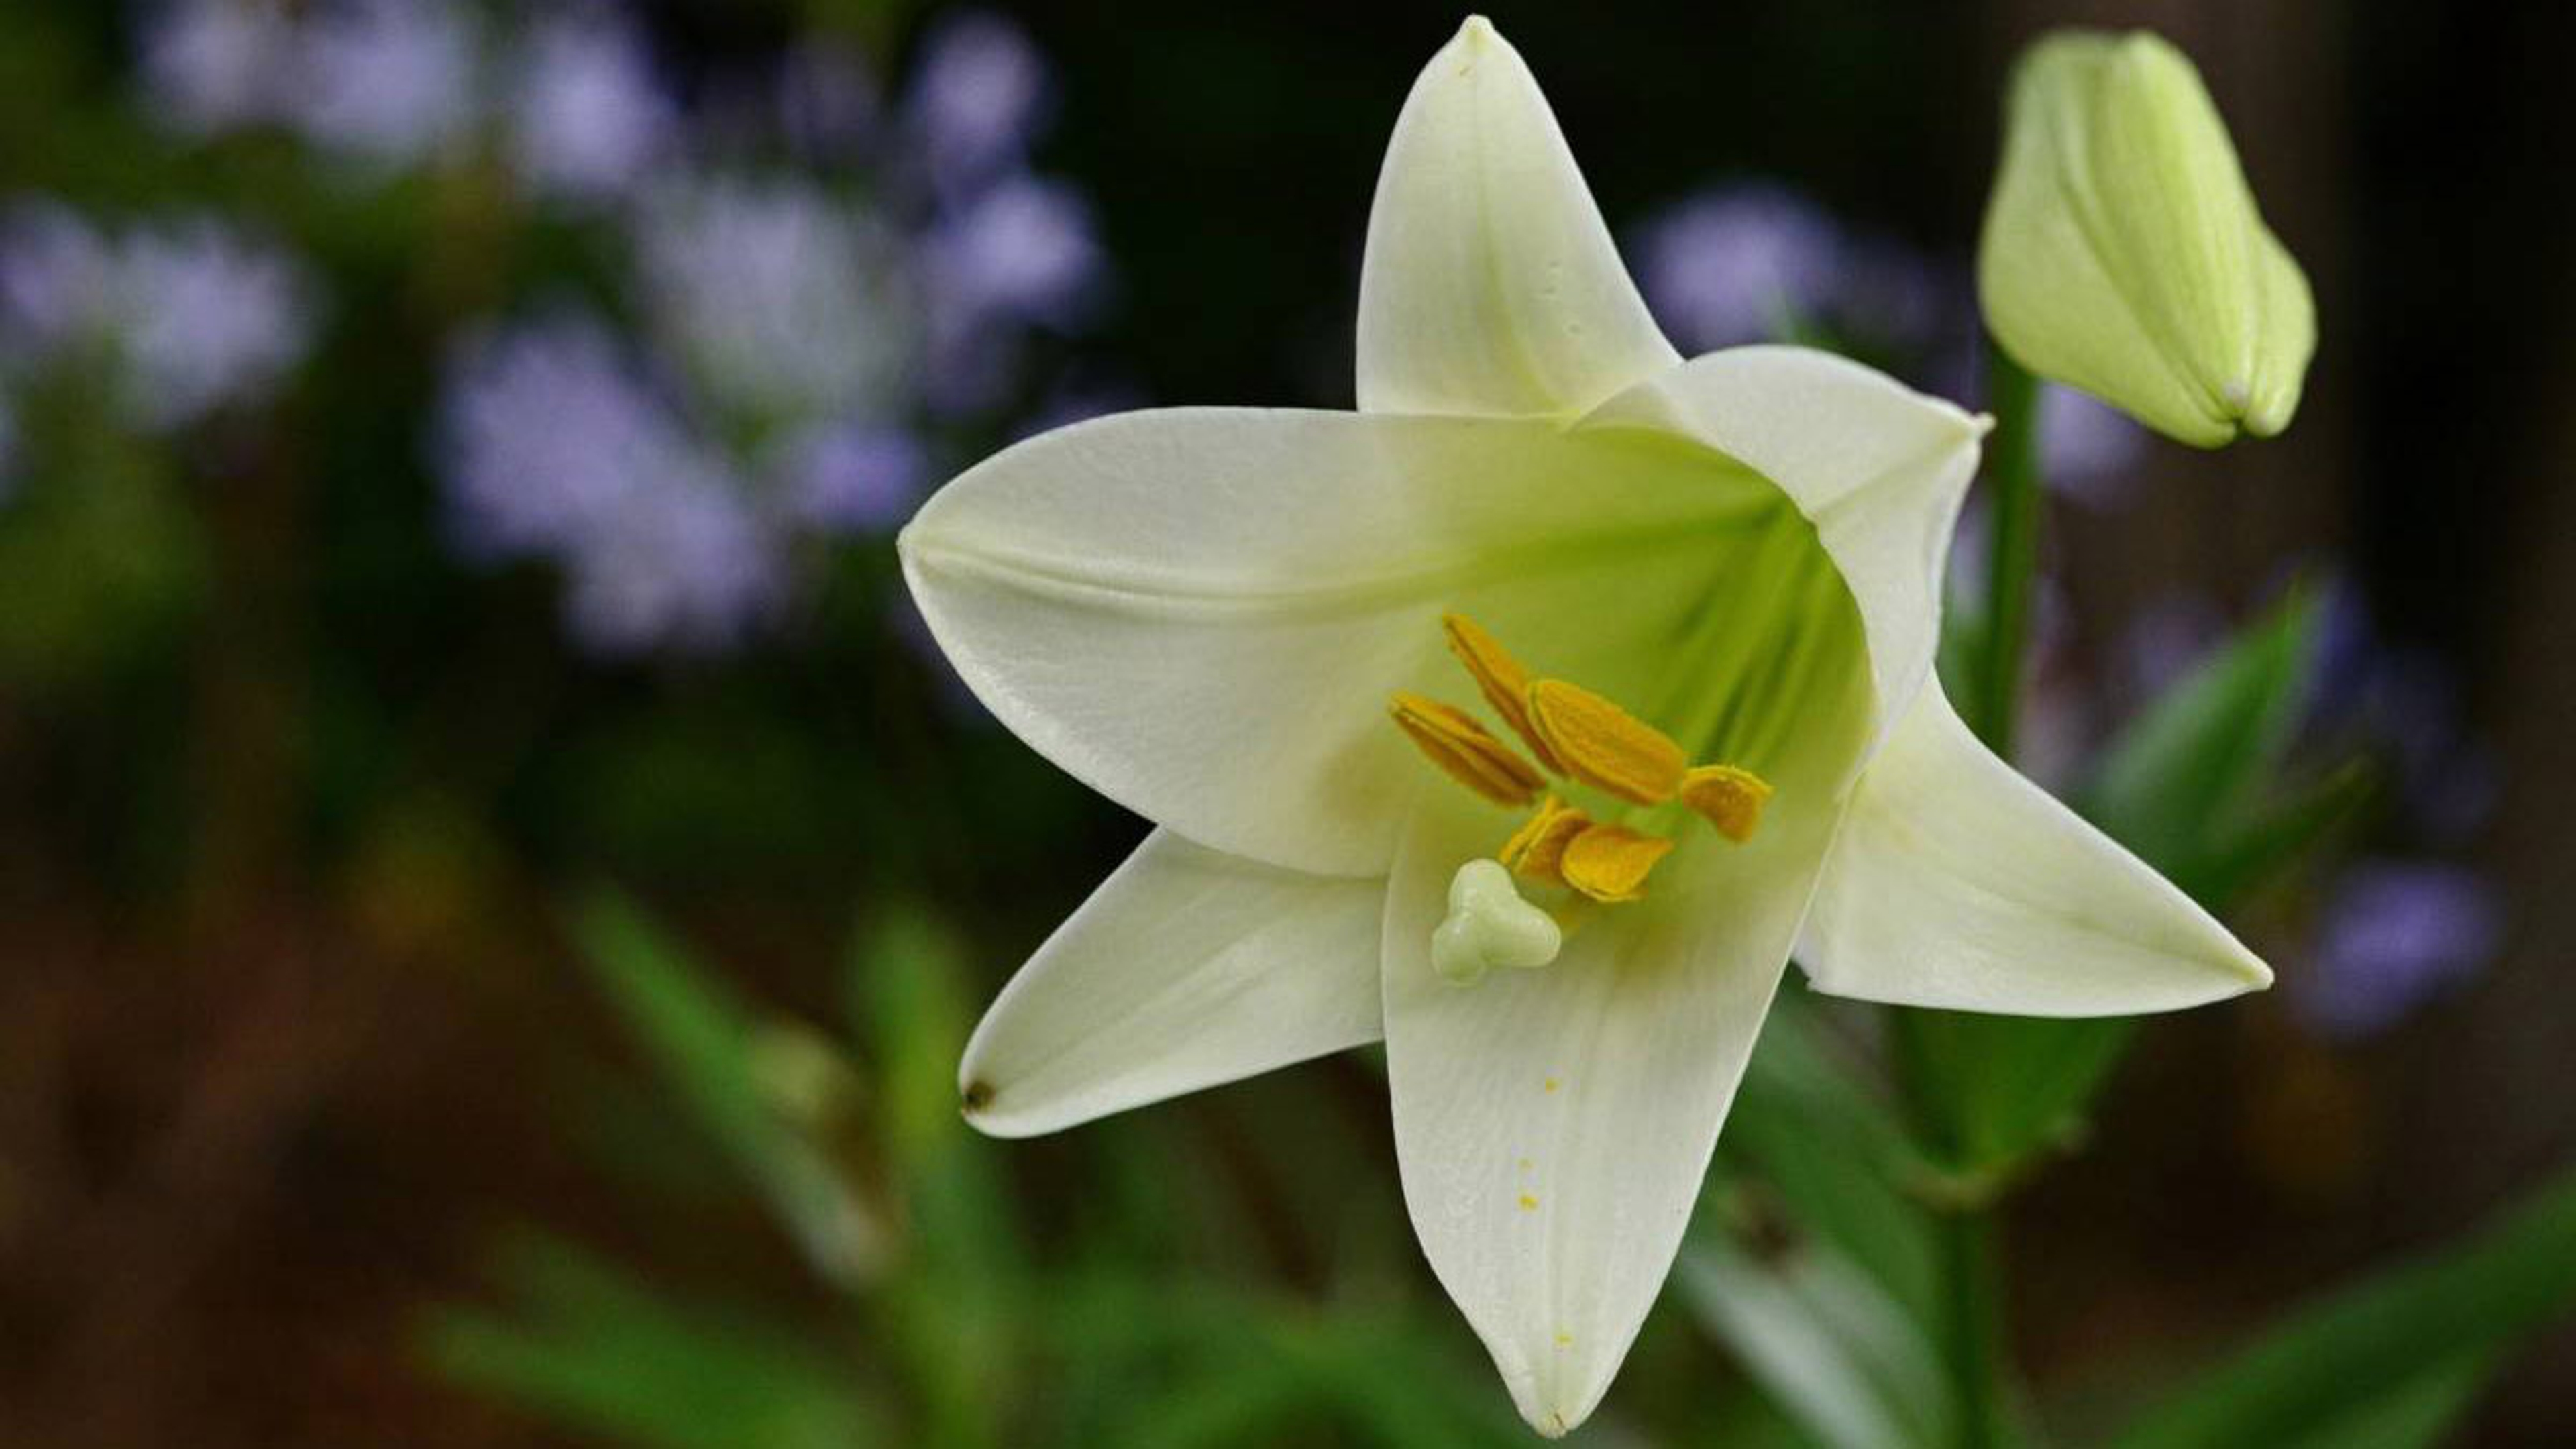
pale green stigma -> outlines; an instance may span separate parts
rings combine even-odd
[[[1448,892],[1449,913],[1432,936],[1432,962],[1441,977],[1457,985],[1473,984],[1494,967],[1533,969],[1553,963],[1563,946],[1563,932],[1553,917],[1520,897],[1507,868],[1492,859],[1476,858],[1459,867]]]

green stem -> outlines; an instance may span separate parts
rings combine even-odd
[[[2008,760],[2012,758],[2024,676],[2042,508],[2037,427],[2038,382],[1998,349],[1989,349],[1988,398],[1996,423],[1987,455],[1991,538],[1984,635],[1972,682],[1967,721],[1989,748]],[[2009,1368],[2001,1296],[1999,1225],[1996,1213],[1982,1199],[1941,1204],[1937,1213],[1944,1292],[1943,1345],[1957,1405],[1957,1445],[1962,1449],[1993,1449],[2008,1439],[2000,1395]],[[1945,1036],[1939,1018],[1901,1011],[1896,1039],[1928,1147],[1956,1168],[1973,1156],[1947,1104]]]
[[[1961,1449],[1993,1449],[2004,1442],[1998,1403],[2003,1358],[1998,1231],[1994,1213],[1979,1207],[1943,1213],[1939,1221],[1946,1293],[1948,1358],[1958,1410],[1957,1441]]]
[[[1988,451],[1991,536],[1985,646],[1977,667],[1969,723],[1990,749],[2009,759],[2013,752],[2028,636],[2041,510],[2036,379],[1997,348],[1989,348],[1988,397],[1996,423]]]

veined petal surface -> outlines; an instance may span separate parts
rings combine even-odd
[[[2270,985],[2271,971],[2185,893],[1995,756],[1968,731],[1936,684],[1928,687],[1863,775],[1830,856],[1801,941],[1798,959],[1819,990],[1894,1004],[2061,1017],[2124,1015],[2195,1006]]]
[[[1114,415],[1013,446],[952,482],[925,506],[900,539],[907,580],[943,651],[986,705],[1039,752],[1121,805],[1212,848],[1315,874],[1383,875],[1422,761],[1384,711],[1397,689],[1454,697],[1464,680],[1446,658],[1440,616],[1464,610],[1537,659],[1583,663],[1586,681],[1613,690],[1669,666],[1664,654],[1733,559],[1729,541],[1776,528],[1785,507],[1768,483],[1732,463],[1627,439],[1574,437],[1549,422],[1238,409],[1177,409]]]
[[[1309,876],[1214,852],[1158,829],[1045,944],[999,995],[971,1038],[960,1068],[961,1092],[972,1124],[999,1137],[1034,1135],[1372,1041],[1382,1034],[1379,953],[1385,891],[1382,882]]]
[[[1485,821],[1452,790],[1425,791],[1389,881],[1385,939],[1385,1025],[1396,1144],[1409,1213],[1435,1273],[1484,1341],[1525,1419],[1549,1436],[1578,1425],[1601,1399],[1669,1271],[1725,1116],[1797,934],[1840,808],[1838,792],[1867,733],[1869,687],[1859,659],[1858,626],[1846,604],[1819,626],[1835,637],[1816,646],[1830,658],[1793,738],[1779,741],[1765,760],[1778,802],[1748,844],[1729,843],[1694,818],[1639,900],[1579,917],[1555,963],[1536,971],[1497,972],[1466,988],[1441,981],[1428,955],[1458,863],[1496,848]]]
[[[1422,72],[1397,123],[1373,204],[1361,287],[1357,366],[1358,402],[1365,411],[1491,415],[1569,415],[1680,359],[1656,327],[1620,258],[1547,102],[1517,51],[1480,17],[1471,19]]]
[[[1702,840],[1661,869],[1645,902],[1604,910],[1571,936],[1554,964],[1532,972],[1497,972],[1466,988],[1442,981],[1427,957],[1449,876],[1461,859],[1492,848],[1483,831],[1441,794],[1431,797],[1398,862],[1386,910],[1385,993],[1390,1091],[1404,1191],[1417,1236],[1441,1282],[1483,1340],[1524,1418],[1551,1438],[1582,1422],[1606,1391],[1672,1264],[1723,1121],[1784,967],[1824,844],[1822,828],[1769,830],[1739,851]]]
[[[1957,513],[1976,466],[1985,420],[1909,389],[1872,369],[1828,353],[1796,347],[1756,346],[1706,354],[1609,399],[1580,422],[1578,431],[1652,430],[1678,436],[1757,471],[1780,488],[1811,523],[1860,610],[1877,698],[1877,736],[1882,738],[1929,678],[1939,640],[1943,571]]]

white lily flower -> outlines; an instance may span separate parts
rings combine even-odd
[[[1760,346],[1683,361],[1653,326],[1527,67],[1485,21],[1473,18],[1422,74],[1397,125],[1375,201],[1361,291],[1357,413],[1181,407],[1100,418],[1020,443],[948,484],[901,537],[907,579],[940,644],[984,702],[1031,746],[1158,828],[1010,983],[972,1038],[960,1074],[969,1120],[994,1135],[1030,1135],[1384,1037],[1404,1191],[1429,1262],[1489,1348],[1523,1416],[1555,1436],[1597,1405],[1668,1271],[1755,1036],[1793,949],[1818,989],[1880,1001],[2039,1014],[2116,1014],[2190,1006],[2269,984],[2269,971],[2182,893],[1985,751],[1959,723],[1932,676],[1943,556],[1984,423],[1819,351]]]

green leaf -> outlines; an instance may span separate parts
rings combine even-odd
[[[874,1134],[884,1151],[890,1185],[906,1230],[901,1266],[875,1303],[886,1344],[917,1388],[929,1426],[923,1441],[947,1446],[1003,1443],[1005,1409],[1015,1401],[1023,1323],[1037,1295],[995,1145],[969,1130],[958,1112],[957,1067],[972,1020],[960,947],[939,922],[911,907],[898,906],[859,928],[851,940],[844,976],[850,1011],[880,1086]]]
[[[1918,1105],[1931,1117],[1934,1145],[1959,1192],[1972,1194],[2000,1189],[2031,1155],[2063,1147],[2080,1136],[2084,1111],[2118,1062],[2137,1025],[2131,1018],[2059,1019],[2005,1017],[1950,1011],[1906,1010],[1896,1019],[1896,1039],[1913,1061],[1908,1079],[1922,1084],[1929,1100]]]
[[[2082,803],[2089,818],[2167,874],[2190,873],[2219,837],[2251,820],[2276,774],[2305,706],[2323,611],[2315,592],[2298,588],[2265,619],[2216,652],[2127,726],[2112,743]]]
[[[833,1449],[853,1443],[885,1443],[883,1415],[865,1398],[847,1370],[777,1325],[729,1311],[677,1305],[653,1294],[621,1271],[559,1241],[527,1237],[508,1246],[495,1274],[519,1302],[511,1316],[464,1308],[438,1309],[421,1322],[418,1345],[441,1374],[570,1428],[656,1449]]]
[[[1732,1110],[1721,1150],[1753,1167],[1778,1195],[1799,1228],[1822,1238],[1868,1272],[1895,1301],[1927,1323],[1940,1288],[1937,1249],[1923,1205],[1913,1191],[1929,1171],[1886,1098],[1859,1077],[1857,1065],[1834,1054],[1820,1031],[1821,1013],[1799,995],[1784,992],[1767,1020]]]
[[[2176,881],[2197,898],[2220,910],[2244,899],[2316,849],[2328,837],[2360,816],[2381,791],[2380,771],[2366,761],[2354,760],[2215,842],[2214,848]]]
[[[884,1225],[856,1188],[849,1164],[837,1160],[798,1126],[815,1118],[818,1093],[828,1095],[838,1058],[828,1043],[804,1027],[766,1022],[620,895],[601,890],[575,913],[574,931],[595,977],[687,1109],[764,1195],[817,1267],[838,1282],[857,1283],[874,1272],[884,1253]]]
[[[2341,1291],[2298,1313],[2145,1414],[2115,1441],[2119,1449],[2225,1449],[2254,1444],[2309,1449],[2428,1444],[2462,1412],[2512,1345],[2576,1307],[2576,1171],[2558,1177],[2465,1241]]]
[[[1709,1331],[1731,1347],[1739,1361],[1779,1408],[1817,1441],[1833,1449],[1911,1449],[1952,1444],[1957,1410],[1940,1359],[1918,1324],[1864,1271],[1828,1247],[1813,1244],[1766,1263],[1716,1234],[1702,1234],[1685,1247],[1674,1279],[1682,1296]]]

